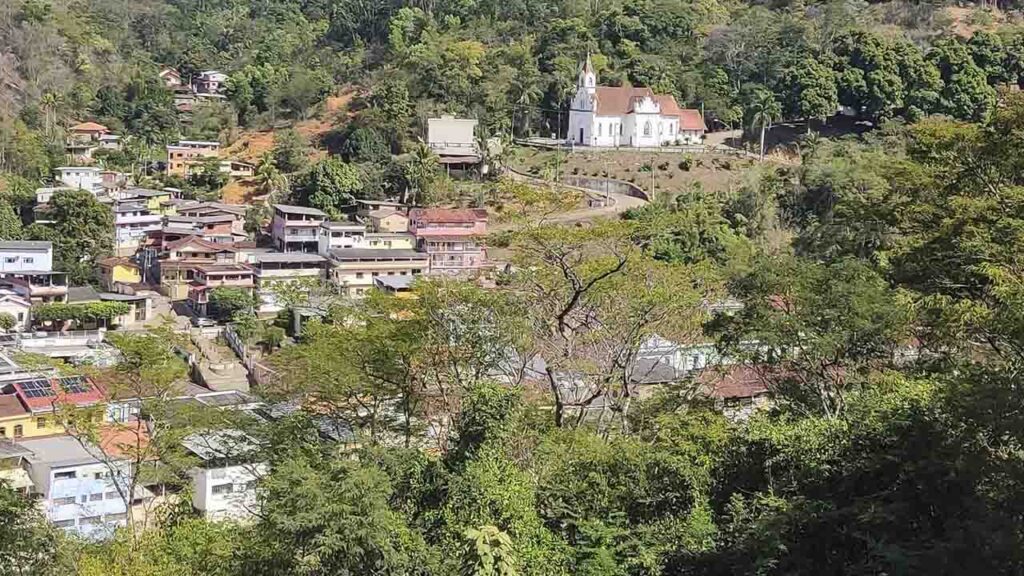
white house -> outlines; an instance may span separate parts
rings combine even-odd
[[[71,436],[50,436],[19,441],[19,445],[31,453],[27,458],[30,475],[47,519],[56,526],[85,536],[98,537],[109,536],[116,526],[122,526],[127,522],[126,506],[109,467],[100,460],[98,449],[88,450]],[[121,479],[127,478],[128,462],[113,465]],[[138,487],[139,498],[153,497],[148,490]],[[122,491],[126,487],[122,479]]]
[[[123,256],[133,254],[149,232],[159,230],[161,226],[163,217],[159,214],[152,213],[145,204],[129,201],[120,203],[114,208],[115,248],[116,255]]]
[[[703,118],[698,110],[680,108],[672,95],[655,93],[648,88],[636,87],[612,87],[598,86],[596,74],[588,55],[579,75],[577,92],[572,101],[569,114],[568,138],[577,145],[607,147],[656,147],[669,145],[696,144],[701,142],[706,128]]]
[[[59,167],[56,169],[57,175],[57,180],[64,186],[71,188],[86,190],[95,194],[101,192],[103,188],[103,178],[101,169],[94,167]]]
[[[11,315],[16,321],[13,331],[21,331],[27,328],[30,316],[31,301],[23,295],[10,288],[4,287],[0,287],[0,313],[6,313]]]
[[[52,271],[53,261],[53,249],[52,242],[46,241],[0,241],[0,274],[13,274],[37,272],[43,271],[47,272]]]
[[[186,438],[182,444],[201,461],[190,473],[193,483],[193,507],[210,520],[240,519],[251,515],[258,505],[255,488],[258,479],[267,472],[267,464],[252,461],[258,447],[255,440],[241,431],[227,429],[205,433],[196,433]]]

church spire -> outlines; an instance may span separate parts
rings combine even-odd
[[[585,88],[589,91],[593,92],[596,86],[596,73],[593,66],[590,53],[588,52],[581,69],[578,81],[578,87]]]

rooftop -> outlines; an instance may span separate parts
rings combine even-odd
[[[335,260],[344,261],[353,261],[398,260],[426,259],[428,254],[410,249],[383,249],[343,248],[330,250],[330,257]]]
[[[52,249],[52,242],[48,241],[0,241],[0,250],[48,250]]]
[[[173,193],[169,191],[157,190],[141,188],[129,188],[124,191],[125,194],[140,197],[152,197],[169,196]]]
[[[375,283],[379,286],[396,292],[401,291],[409,290],[416,279],[416,277],[411,275],[403,276],[381,276],[374,279]]]
[[[396,207],[403,207],[407,205],[399,202],[379,200],[368,200],[358,199],[354,201],[356,204],[365,205],[387,206]]]
[[[60,467],[94,463],[99,459],[93,454],[100,454],[94,447],[92,451],[87,450],[75,439],[69,436],[53,436],[48,437],[20,440],[19,445],[32,453],[28,458],[30,462],[47,464],[51,467]]]
[[[256,253],[252,258],[258,263],[277,263],[300,262],[324,262],[326,259],[318,254],[299,252],[279,253],[281,252]]]
[[[252,269],[245,265],[241,264],[211,264],[205,265],[201,264],[195,267],[197,270],[201,271],[205,274],[218,274],[241,273],[253,273]]]
[[[366,227],[364,225],[352,222],[345,221],[341,222],[325,221],[320,226],[326,228],[333,230],[342,230],[365,231]]]
[[[181,442],[186,448],[202,460],[207,461],[218,459],[243,457],[256,451],[258,447],[256,440],[242,431],[230,429],[191,434]]]
[[[99,293],[91,286],[73,286],[68,288],[67,293],[67,303],[72,304],[77,303],[96,302],[100,300]]]
[[[106,131],[109,129],[105,126],[95,122],[85,122],[74,125],[69,128],[70,131],[81,132]]]
[[[6,394],[4,395],[0,395],[0,418],[3,418],[28,414],[27,410],[15,394]]]
[[[300,214],[318,216],[326,218],[327,214],[322,211],[314,208],[290,205],[276,204],[273,208],[277,211],[288,214]]]
[[[410,219],[421,220],[431,223],[435,222],[442,223],[473,223],[482,220],[487,221],[487,211],[480,209],[457,209],[435,208],[418,208],[410,211]]]

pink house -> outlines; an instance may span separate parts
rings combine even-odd
[[[418,250],[426,252],[429,257],[430,273],[450,275],[476,274],[487,265],[484,239],[487,233],[487,215],[486,210],[468,209],[420,208],[411,210],[409,214],[409,230],[416,239]]]
[[[213,289],[222,287],[243,289],[252,294],[254,288],[254,272],[252,268],[243,264],[208,264],[196,266],[193,279],[189,285],[189,291],[188,296],[189,304],[197,315],[205,317],[208,312],[209,294]]]

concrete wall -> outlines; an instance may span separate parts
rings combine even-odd
[[[643,199],[650,202],[649,194],[641,188],[631,183],[617,180],[594,177],[572,175],[562,177],[562,182],[568,185],[589,190],[603,194],[607,192],[621,194]]]

